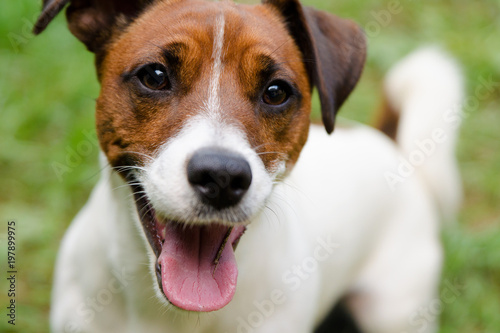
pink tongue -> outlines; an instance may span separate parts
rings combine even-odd
[[[177,226],[171,223],[167,223],[165,233],[165,242],[158,260],[161,267],[162,287],[166,296],[171,303],[180,308],[190,311],[199,311],[206,312],[219,310],[230,302],[235,292],[238,272],[232,244],[241,236],[246,228],[242,226],[234,227],[223,251],[214,274],[214,261],[229,228],[224,226],[203,226],[187,227]]]

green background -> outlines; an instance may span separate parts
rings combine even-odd
[[[60,240],[70,221],[85,201],[99,174],[97,159],[98,150],[94,130],[94,105],[98,92],[92,56],[67,30],[62,14],[41,36],[35,38],[30,32],[41,3],[33,0],[2,1],[0,8],[0,174],[1,179],[0,202],[1,225],[0,229],[2,274],[0,285],[0,332],[48,332],[48,317],[53,265]],[[462,127],[457,153],[465,187],[465,199],[458,223],[445,226],[442,235],[446,253],[442,290],[448,289],[446,282],[461,286],[455,301],[442,303],[441,332],[500,332],[500,156],[500,89],[497,84],[495,91],[480,100],[478,105],[469,109]],[[359,85],[342,111],[342,116],[370,124],[380,100],[381,82],[386,71],[393,63],[409,52],[423,45],[440,44],[460,61],[467,79],[467,96],[473,98],[481,77],[500,83],[500,0],[472,1],[468,0],[398,1],[400,12],[391,14],[389,20],[377,21],[383,11],[389,10],[391,1],[309,0],[304,3],[356,20],[369,32],[369,52],[367,66]],[[4,276],[6,260],[6,232],[8,219],[17,221],[17,263],[18,269],[17,324],[14,330],[6,324],[7,286]],[[68,169],[55,171],[54,167],[68,165],[68,160],[78,149],[80,157],[70,160]]]

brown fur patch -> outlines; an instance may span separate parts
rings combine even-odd
[[[398,126],[400,117],[398,112],[393,108],[385,97],[379,109],[376,114],[376,117],[374,123],[374,127],[378,129],[384,133],[393,140],[395,141],[397,136]]]

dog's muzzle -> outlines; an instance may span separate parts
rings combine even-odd
[[[205,312],[219,310],[230,302],[235,292],[238,271],[234,252],[239,240],[246,228],[244,224],[235,221],[222,224],[211,220],[195,223],[189,220],[171,219],[157,212],[148,197],[144,195],[145,191],[141,184],[134,179],[128,179],[133,189],[140,218],[147,238],[156,256],[156,273],[160,288],[170,303],[179,308],[190,311]],[[187,161],[186,177],[190,186],[198,199],[199,204],[204,205],[216,215],[241,203],[252,182],[252,173],[250,165],[244,157],[227,149],[211,147],[197,149]]]

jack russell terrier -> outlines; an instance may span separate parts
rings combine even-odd
[[[439,239],[439,221],[451,218],[458,208],[461,190],[453,154],[458,124],[462,85],[460,72],[452,59],[432,48],[415,53],[394,68],[385,83],[386,100],[378,130],[357,124],[340,125],[332,136],[336,114],[357,83],[364,66],[366,47],[363,31],[355,23],[302,5],[296,0],[265,0],[257,6],[200,0],[44,0],[43,11],[33,31],[38,34],[69,3],[66,13],[70,31],[96,55],[97,74],[102,88],[96,104],[96,121],[104,171],[87,204],[77,216],[64,237],[56,265],[50,324],[54,332],[242,333],[313,332],[341,299],[361,332],[435,332],[438,322],[421,316],[420,311],[438,297],[442,252]],[[324,128],[309,124],[313,87],[318,90]]]

